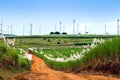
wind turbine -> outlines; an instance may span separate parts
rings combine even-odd
[[[2,30],[3,22],[1,18],[1,25],[0,23],[1,27],[1,33],[2,35]]]
[[[23,28],[23,34],[24,36],[25,29],[24,25]]]
[[[119,35],[119,18],[117,21],[117,35]]]
[[[86,31],[87,27],[85,24],[85,34],[86,36]]]
[[[60,34],[61,32],[61,26],[62,22],[60,20]]]
[[[106,34],[106,24],[105,26],[105,36]]]
[[[75,34],[75,20],[73,20],[73,34]]]
[[[41,26],[39,26],[39,34],[41,34]]]
[[[13,31],[12,30],[13,26],[11,24],[10,28],[11,26],[11,34],[13,34]]]
[[[77,35],[79,32],[79,24],[77,22]]]
[[[30,24],[30,35],[32,35],[32,24]]]
[[[55,31],[56,33],[57,26],[56,24],[55,27]]]

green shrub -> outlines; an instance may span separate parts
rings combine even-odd
[[[90,45],[92,43],[87,43],[86,41],[85,43],[81,42],[83,43],[75,43],[73,44],[77,46],[84,45]]]
[[[31,62],[25,58],[21,58],[20,60],[19,58],[19,66],[22,68],[29,69],[31,64]]]
[[[59,40],[57,43],[57,44],[61,44]]]
[[[48,38],[48,42],[51,42],[50,38],[49,40]]]
[[[19,53],[21,52],[15,49],[11,49],[13,48],[8,47],[3,43],[0,42],[0,63],[4,65],[4,67],[6,67],[8,69],[15,69],[15,68],[19,69],[23,68],[21,69],[26,69],[30,68],[31,64],[31,62],[26,59],[21,58],[20,56],[21,54]]]

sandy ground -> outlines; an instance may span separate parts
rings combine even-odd
[[[65,73],[61,71],[56,71],[47,67],[47,66],[42,59],[39,58],[33,55],[32,57],[33,63],[31,69],[31,71],[29,73],[23,74],[13,78],[9,79],[10,80],[120,80],[120,78],[114,78],[110,76],[110,77],[95,75],[91,75],[83,74],[79,74]]]

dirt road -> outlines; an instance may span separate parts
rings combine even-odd
[[[33,55],[32,58],[33,62],[34,61],[32,65],[31,70],[30,72],[22,75],[16,76],[18,77],[11,78],[11,80],[120,80],[119,78],[108,77],[104,76],[90,75],[79,74],[78,76],[78,74],[66,73],[65,73],[61,71],[56,71],[49,68],[47,66],[42,59],[39,58]]]

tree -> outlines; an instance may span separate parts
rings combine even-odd
[[[55,34],[54,32],[50,32],[50,35]]]
[[[55,34],[59,35],[61,33],[59,32],[55,32]]]
[[[64,35],[67,35],[67,33],[65,32],[61,33]]]

